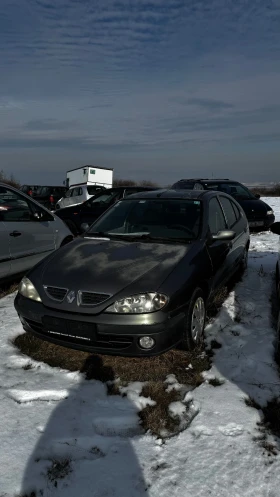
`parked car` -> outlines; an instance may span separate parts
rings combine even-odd
[[[2,183],[0,185],[0,283],[9,278],[19,274],[23,274],[27,271],[48,254],[73,239],[71,232],[63,222],[29,197],[18,190]]]
[[[124,198],[115,204],[95,222],[85,234],[44,261],[35,268],[22,280],[15,301],[15,307],[25,330],[33,333],[46,340],[68,347],[102,353],[135,356],[155,355],[170,349],[181,341],[186,348],[193,348],[201,343],[205,324],[206,309],[220,287],[224,285],[237,270],[246,268],[249,244],[249,229],[247,219],[240,205],[231,197],[221,192],[159,190],[142,192]]]
[[[250,230],[268,230],[275,219],[273,209],[267,204],[260,199],[260,195],[253,195],[245,186],[238,182],[227,179],[202,179],[183,179],[175,183],[171,188],[178,189],[213,190],[224,192],[232,196],[242,207],[247,217],[249,224]]]
[[[80,234],[84,231],[103,213],[113,204],[122,198],[138,192],[154,190],[154,188],[148,187],[139,187],[141,186],[129,187],[125,186],[107,189],[96,194],[95,197],[79,205],[58,210],[56,213],[67,225],[74,235]]]
[[[279,304],[279,309],[280,307],[280,242],[279,244],[278,257],[276,265],[276,289],[277,297]],[[280,310],[278,314],[277,331],[277,337],[276,354],[278,359],[280,360]],[[270,230],[274,233],[280,236],[280,222],[276,222],[271,225]]]
[[[67,188],[63,186],[42,186],[36,190],[33,194],[32,197],[38,202],[42,205],[43,205],[50,210],[55,210],[55,206],[57,202],[60,198],[66,194],[67,190]]]
[[[65,196],[57,201],[55,207],[57,210],[60,209],[80,204],[91,198],[101,191],[107,189],[103,186],[99,185],[90,185],[84,184],[86,185],[79,185],[71,187],[66,192]]]
[[[42,186],[36,185],[22,185],[20,189],[22,192],[32,197],[34,192],[36,195],[36,191]]]

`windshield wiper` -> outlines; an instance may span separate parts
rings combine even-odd
[[[194,238],[187,238],[183,237],[179,238],[167,237],[158,237],[152,236],[148,233],[142,234],[126,234],[128,233],[121,234],[106,232],[91,232],[86,234],[86,236],[95,238],[96,237],[111,239],[115,239],[125,241],[139,241],[143,242],[176,243],[190,243]]]

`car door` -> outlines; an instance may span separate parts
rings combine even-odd
[[[0,220],[0,281],[5,278],[9,276],[11,269],[11,263],[10,250],[9,237],[7,228],[4,223]],[[0,213],[1,211],[1,203],[0,205]]]
[[[229,272],[233,273],[240,262],[242,258],[244,253],[245,239],[246,229],[244,229],[243,223],[241,219],[241,214],[239,208],[237,213],[233,206],[233,202],[229,199],[223,195],[219,195],[219,199],[225,216],[228,229],[232,230],[236,233],[236,237],[232,240],[232,244],[230,253],[228,259]]]
[[[53,224],[54,220],[53,216],[43,209],[30,199],[23,196],[14,190],[0,186],[0,199],[5,199],[0,214],[0,219],[7,230],[9,239],[11,262],[11,274],[15,274],[24,272],[30,268],[55,249],[55,236]]]
[[[80,187],[76,187],[74,188],[73,189],[70,198],[69,206],[70,205],[76,205],[81,203],[82,201],[82,197],[83,189]]]
[[[208,218],[209,240],[207,247],[212,264],[213,274],[213,291],[222,286],[227,279],[227,274],[229,263],[230,263],[229,259],[231,255],[231,248],[232,242],[217,240],[211,240],[211,235],[216,235],[220,231],[227,230],[226,220],[221,206],[217,197],[212,197],[209,202],[208,207]]]
[[[70,199],[72,194],[73,188],[72,190],[71,188],[67,190],[64,197],[61,201],[60,204],[60,208],[68,207],[70,204]]]

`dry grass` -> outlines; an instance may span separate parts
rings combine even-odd
[[[175,349],[159,356],[147,358],[133,358],[93,354],[72,349],[53,344],[42,340],[28,333],[26,333],[17,337],[14,342],[21,352],[38,361],[44,362],[53,367],[57,367],[73,371],[79,371],[85,374],[87,379],[95,379],[106,382],[120,377],[122,383],[137,381],[145,382],[150,381],[156,382],[165,380],[168,374],[175,374],[179,383],[188,384],[196,386],[202,383],[201,372],[209,368],[209,361],[207,356],[201,354],[201,351],[192,351],[188,352]],[[193,369],[186,369],[191,362]]]
[[[57,481],[58,479],[62,479],[64,478],[72,472],[71,464],[71,460],[69,459],[65,459],[61,460],[53,460],[52,463],[51,467],[48,469],[47,474],[48,479],[55,485],[53,486],[57,486]]]
[[[255,438],[265,450],[269,455],[278,455],[280,448],[279,444],[280,434],[280,402],[278,398],[275,398],[268,402],[266,406],[262,408],[253,398],[250,397],[245,399],[245,404],[249,407],[262,411],[263,415],[263,418],[261,422],[257,423],[260,432],[260,436]],[[267,435],[269,435],[272,434],[278,438],[278,448],[277,445],[277,439],[274,444],[267,440]]]
[[[170,392],[166,392],[167,386],[159,382],[151,382],[143,387],[142,394],[145,397],[150,398],[156,402],[156,406],[148,406],[140,412],[140,418],[142,422],[142,425],[145,430],[149,430],[154,434],[161,437],[162,430],[166,430],[170,433],[176,432],[179,426],[180,421],[170,417],[168,409],[170,403],[181,399],[180,393],[175,390],[171,390]]]
[[[118,385],[124,385],[134,381],[147,382],[142,391],[143,397],[149,397],[156,402],[156,406],[147,406],[140,415],[144,429],[149,430],[156,435],[160,435],[162,428],[170,432],[175,432],[179,423],[169,416],[168,407],[170,403],[181,398],[180,393],[174,390],[166,392],[167,385],[164,383],[168,374],[174,374],[180,384],[189,385],[195,387],[201,384],[203,380],[201,373],[210,367],[209,359],[206,354],[202,354],[201,350],[188,352],[180,350],[172,350],[159,356],[147,358],[130,358],[93,354],[66,348],[42,340],[28,333],[16,337],[14,344],[25,354],[37,361],[41,361],[51,366],[84,373],[87,380],[94,379],[106,382],[109,395],[120,395]],[[113,383],[116,378],[120,378],[120,383]],[[24,369],[30,369],[31,363]],[[191,362],[192,368],[188,367]]]
[[[1,285],[0,290],[0,298],[2,298],[17,291],[18,287],[19,281],[15,281],[17,282],[9,283]]]

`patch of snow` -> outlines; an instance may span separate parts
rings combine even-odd
[[[280,381],[277,366],[274,361],[274,349],[275,331],[272,324],[270,303],[278,246],[278,236],[271,233],[252,234],[248,269],[243,279],[229,295],[216,318],[206,327],[206,345],[215,340],[222,345],[220,349],[215,348],[212,369],[204,375],[209,379],[223,379],[225,383],[214,388],[206,382],[185,396],[183,402],[170,405],[171,412],[184,416],[190,415],[188,427],[178,435],[163,442],[148,434],[143,434],[137,413],[146,405],[140,399],[143,385],[140,381],[127,387],[126,397],[108,396],[106,386],[96,380],[85,381],[84,375],[65,371],[31,360],[19,353],[11,341],[23,331],[13,306],[13,295],[0,300],[0,423],[0,496],[11,497],[35,492],[39,495],[66,497],[150,497],[190,496],[201,497],[278,497],[280,484],[280,455],[268,457],[255,440],[259,433],[256,425],[261,419],[261,412],[246,405],[245,399],[252,398],[262,405],[279,394]],[[70,460],[71,471],[55,483],[47,477],[55,461]],[[276,217],[280,221],[280,198],[263,199],[275,209]],[[177,379],[169,376],[167,387],[178,384]],[[272,435],[268,441],[279,446],[278,442]],[[24,369],[29,363],[32,369]]]

